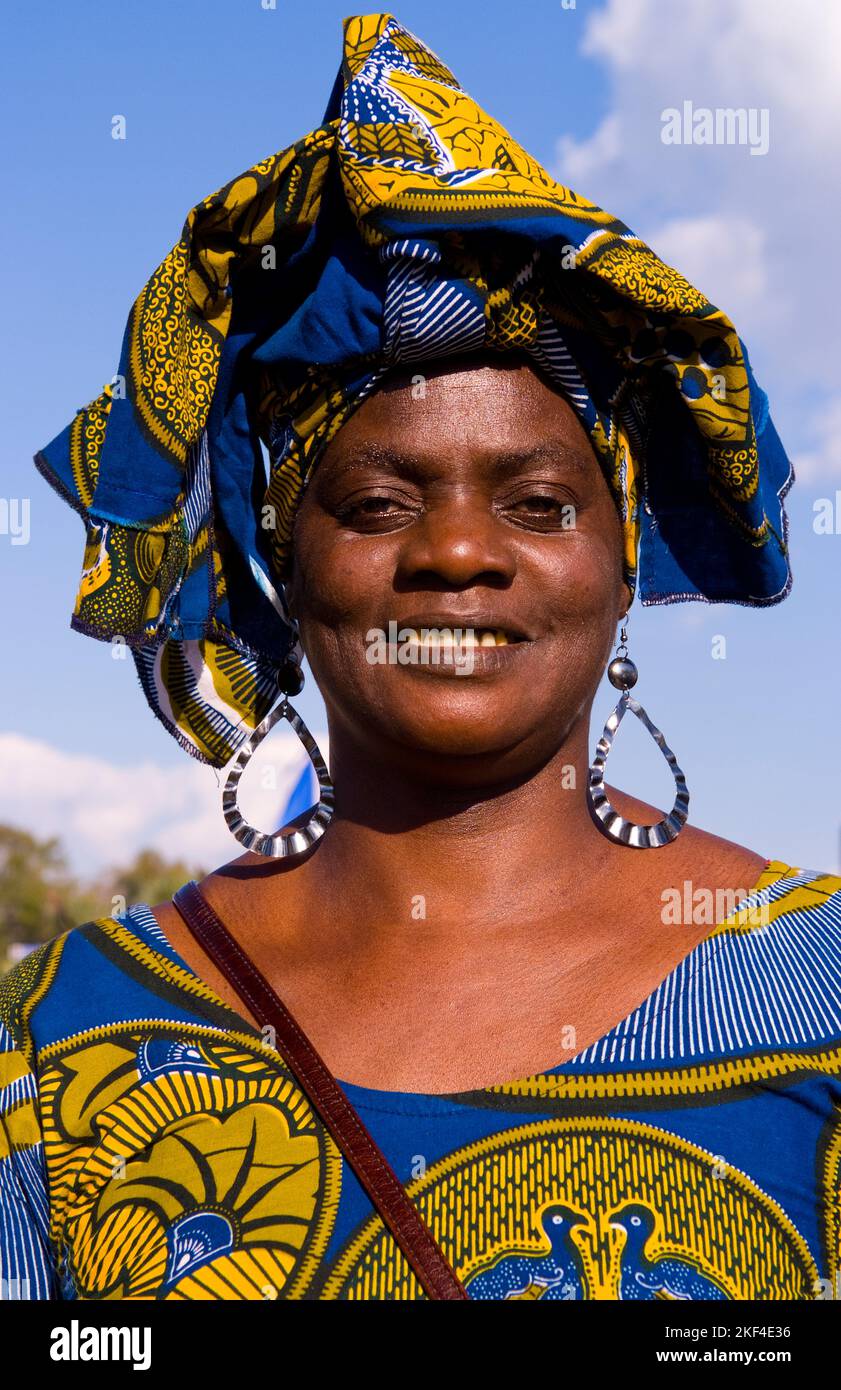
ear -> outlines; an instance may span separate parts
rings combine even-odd
[[[617,621],[628,614],[633,601],[633,597],[627,584],[623,582],[620,587],[620,606],[617,615]]]

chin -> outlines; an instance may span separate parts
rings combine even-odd
[[[424,780],[438,781],[442,784],[480,785],[522,776],[544,760],[533,752],[539,729],[541,744],[550,725],[548,713],[542,721],[534,707],[529,708],[519,691],[513,699],[510,692],[469,692],[441,691],[430,683],[424,686],[424,698],[415,697],[411,704],[380,705],[370,726],[380,750],[387,739],[389,764],[400,761],[421,773]]]
[[[587,700],[583,689],[558,688],[558,664],[543,669],[527,672],[512,666],[498,670],[484,669],[465,676],[383,667],[376,672],[345,669],[343,682],[346,698],[333,704],[334,712],[357,747],[364,746],[367,758],[390,769],[399,766],[424,781],[450,785],[483,785],[521,779],[537,771],[557,752]],[[339,678],[318,683],[323,690],[338,691]]]

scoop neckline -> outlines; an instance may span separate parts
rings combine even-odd
[[[630,1019],[648,1006],[656,995],[700,954],[711,939],[723,929],[733,917],[739,914],[756,894],[772,886],[784,878],[799,874],[802,870],[777,859],[768,859],[745,897],[722,918],[716,921],[705,935],[658,983],[645,997],[599,1037],[564,1061],[539,1072],[486,1086],[440,1093],[383,1089],[364,1086],[333,1077],[356,1109],[404,1114],[440,1113],[456,1111],[476,1100],[486,1104],[489,1097],[514,1088],[525,1088],[544,1078],[563,1075],[568,1068],[576,1067],[587,1052],[598,1047],[629,1023]],[[242,1031],[255,1034],[255,1026],[218,996],[211,986],[193,970],[175,949],[148,904],[138,902],[127,910],[126,917],[139,908],[148,912],[174,964],[191,980],[201,986],[205,1001],[237,1021]]]

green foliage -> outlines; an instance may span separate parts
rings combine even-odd
[[[93,881],[80,881],[70,872],[59,840],[55,837],[42,840],[17,827],[0,824],[0,973],[13,965],[23,947],[39,944],[90,919],[119,913],[135,902],[145,902],[152,906],[171,897],[174,891],[191,878],[201,879],[207,870],[178,861],[168,861],[154,849],[141,850],[129,864],[99,874]]]
[[[139,852],[131,863],[100,876],[94,887],[97,905],[94,916],[109,915],[116,911],[120,912],[133,903],[144,902],[151,906],[171,898],[175,890],[191,879],[201,879],[207,871],[203,868],[189,865],[180,860],[170,861],[154,850],[144,849]]]

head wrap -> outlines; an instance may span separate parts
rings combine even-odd
[[[761,604],[780,601],[790,586],[783,505],[792,473],[741,341],[729,319],[617,219],[557,182],[466,94],[443,62],[387,13],[345,20],[343,62],[322,124],[295,144],[255,165],[190,211],[180,239],[140,292],[128,318],[117,376],[36,459],[37,467],[84,519],[88,542],[71,626],[94,637],[128,644],[150,706],[190,754],[222,767],[278,696],[278,673],[299,650],[283,593],[295,511],[308,476],[337,430],[392,366],[480,350],[524,353],[577,411],[623,520],[625,579],[645,605],[695,599]]]

